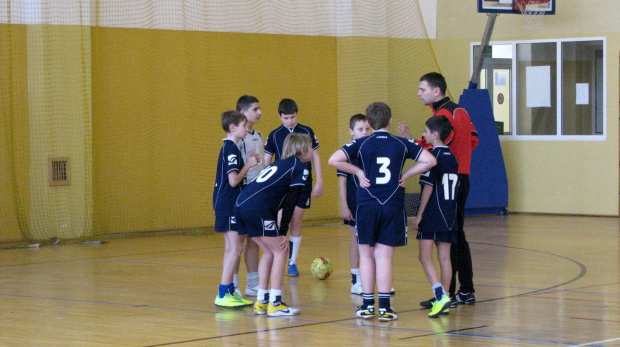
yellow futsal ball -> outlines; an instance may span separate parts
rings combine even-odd
[[[312,263],[310,268],[311,272],[317,279],[324,280],[328,278],[333,272],[333,264],[328,258],[324,257],[319,257],[314,259]]]

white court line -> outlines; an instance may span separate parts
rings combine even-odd
[[[569,347],[577,347],[588,346],[594,344],[604,343],[608,342],[619,341],[620,339],[620,337],[617,338],[606,340],[591,342],[583,344],[577,345],[573,345]]]

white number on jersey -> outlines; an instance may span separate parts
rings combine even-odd
[[[261,173],[257,177],[255,180],[260,183],[267,181],[272,175],[276,173],[277,169],[277,167],[275,166],[271,166],[261,171]]]
[[[388,167],[390,163],[390,159],[386,157],[377,157],[377,164],[381,164],[381,166],[379,169],[379,173],[383,174],[383,176],[381,177],[377,177],[376,180],[376,184],[385,184],[389,182],[391,178],[391,173],[388,169]]]
[[[442,185],[444,189],[444,200],[454,200],[455,198],[456,191],[456,187],[458,180],[458,175],[456,174],[444,174],[442,178]]]

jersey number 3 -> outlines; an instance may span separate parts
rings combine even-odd
[[[384,176],[377,176],[376,181],[375,179],[376,184],[386,184],[390,181],[391,177],[391,173],[388,169],[388,167],[390,163],[390,159],[386,157],[377,157],[376,160],[377,160],[377,164],[380,164],[379,173],[383,175]]]

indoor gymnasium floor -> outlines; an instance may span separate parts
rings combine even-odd
[[[0,254],[0,346],[383,346],[620,346],[620,218],[553,216],[516,214],[505,216],[468,216],[466,229],[473,255],[477,303],[451,310],[449,315],[430,320],[419,302],[433,296],[417,257],[417,243],[412,230],[408,246],[397,249],[394,260],[396,293],[391,302],[401,318],[389,323],[355,318],[355,309],[361,302],[361,296],[351,295],[348,254],[349,231],[340,223],[304,227],[299,263],[301,277],[284,279],[284,301],[301,310],[300,316],[272,318],[253,315],[251,307],[243,309],[218,309],[213,304],[221,274],[223,238],[218,234],[186,235],[165,234],[131,238],[110,238],[102,245],[62,244],[37,248],[4,249]],[[335,265],[334,275],[323,281],[315,279],[309,272],[310,261],[319,256],[329,257]],[[242,264],[241,283],[245,287],[245,269]]]

